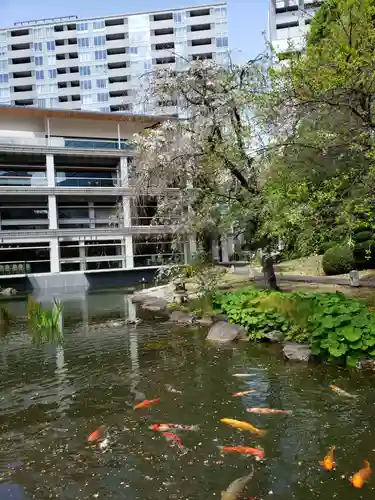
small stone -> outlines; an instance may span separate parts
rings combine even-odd
[[[224,343],[232,342],[232,341],[240,339],[247,339],[246,330],[245,328],[239,325],[231,324],[221,321],[219,321],[212,326],[207,336],[206,340]]]
[[[289,360],[293,361],[297,361],[308,362],[311,356],[311,349],[306,345],[299,344],[292,342],[288,342],[284,344],[283,351],[284,356]]]
[[[273,343],[278,343],[282,341],[284,336],[283,333],[275,330],[264,334],[264,338]]]

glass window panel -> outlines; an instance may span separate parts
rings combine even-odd
[[[91,52],[81,52],[83,53],[79,53],[79,61],[82,62],[91,62],[93,59],[93,53]]]
[[[42,71],[36,71],[36,80],[43,80],[44,78],[44,71],[40,70]]]
[[[79,48],[85,48],[89,47],[90,38],[78,38],[77,43]]]
[[[47,58],[47,63],[49,66],[56,65],[56,55],[48,55]]]
[[[36,66],[43,65],[43,56],[39,56],[35,57],[35,64]]]
[[[86,95],[82,95],[81,97],[83,105],[84,104],[92,104],[92,95],[90,94]]]
[[[0,83],[8,83],[9,81],[9,75],[7,74],[0,74]]]
[[[52,69],[48,70],[48,75],[50,79],[55,79],[57,76],[57,70],[55,69]]]
[[[47,51],[55,51],[55,41],[47,41],[46,46],[47,44]]]
[[[8,61],[6,60],[0,60],[0,72],[3,71],[7,71],[8,69]]]
[[[95,51],[95,59],[98,60],[105,60],[107,58],[107,54],[106,50],[98,50],[100,51]]]
[[[106,80],[108,79],[98,79],[97,78],[96,83],[97,88],[107,88],[108,81]]]
[[[0,98],[6,98],[10,97],[10,89],[8,88],[0,88]]]
[[[108,93],[98,93],[97,96],[97,101],[100,102],[107,102],[109,97]]]
[[[105,45],[105,36],[97,36],[95,37],[94,38],[94,45],[96,46],[100,46]]]
[[[92,84],[91,80],[84,80],[80,82],[80,88],[83,90],[88,90],[92,89]]]
[[[100,75],[107,74],[108,72],[108,68],[106,64],[96,64],[93,68],[92,72],[96,75]]]
[[[42,42],[38,42],[34,43],[34,51],[42,52],[41,51],[43,50],[43,46]]]
[[[88,31],[88,23],[78,23],[76,26],[76,30],[79,32]]]
[[[94,30],[98,30],[105,29],[105,22],[104,20],[100,20],[98,21],[94,21],[93,24],[93,28]]]
[[[80,75],[83,76],[90,76],[91,74],[91,70],[90,66],[82,66],[80,69]]]

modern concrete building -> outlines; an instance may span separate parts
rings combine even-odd
[[[316,12],[325,0],[269,0],[269,39],[277,52],[286,53],[290,51],[303,51],[305,44],[305,39],[308,32],[311,21]]]
[[[171,242],[171,226],[150,225],[157,206],[156,193],[150,191],[148,196],[139,197],[132,183],[132,167],[135,163],[135,152],[130,141],[133,134],[158,125],[165,117],[83,111],[51,110],[27,107],[1,106],[0,111],[0,286],[4,286],[4,280],[17,277],[22,281],[25,277],[36,288],[69,285],[88,286],[93,274],[156,268],[161,264],[185,261],[187,248],[175,248]],[[170,189],[162,196],[179,196],[178,189]]]
[[[176,112],[176,103],[156,102],[144,105],[141,99],[134,99],[140,86],[140,77],[154,68],[172,67],[182,71],[189,60],[204,59],[226,60],[228,51],[227,9],[225,1],[220,3],[136,14],[112,16],[101,18],[79,19],[75,16],[53,19],[18,22],[11,28],[0,30],[0,104],[108,112],[124,111],[166,113]]]

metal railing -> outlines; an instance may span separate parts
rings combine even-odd
[[[133,146],[130,140],[105,139],[77,138],[53,137],[48,138],[44,137],[33,137],[11,136],[0,136],[0,144],[8,145],[27,146],[52,147],[59,148],[85,149],[114,150],[120,150],[131,149]]]
[[[92,177],[94,178],[86,177],[69,177],[61,178],[57,177],[55,181],[57,187],[120,187],[120,181],[115,178],[102,178]]]
[[[22,176],[0,176],[0,185],[13,186],[47,186],[47,177]]]

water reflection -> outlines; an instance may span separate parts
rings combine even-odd
[[[373,498],[373,482],[359,492],[355,491],[346,478],[362,466],[362,459],[371,457],[375,448],[375,415],[369,410],[375,402],[374,378],[322,366],[287,365],[273,349],[258,344],[238,345],[221,348],[206,344],[200,331],[171,331],[168,324],[146,321],[136,326],[126,324],[125,319],[136,319],[137,312],[125,291],[112,291],[105,293],[64,299],[63,343],[33,344],[27,331],[21,324],[8,335],[8,341],[0,345],[0,498],[81,500],[97,498],[143,500],[220,498],[220,493],[235,479],[248,473],[250,459],[231,455],[219,457],[218,445],[263,446],[267,461],[255,464],[255,476],[244,492],[244,497],[310,500],[355,496],[367,500]],[[190,450],[185,456],[167,444],[162,436],[149,429],[150,424],[166,422],[200,426],[200,432],[180,433],[184,446]],[[248,421],[268,431],[264,439],[237,431],[219,422],[224,417]],[[87,435],[104,423],[109,429],[112,443],[106,452],[87,444]],[[337,446],[338,471],[332,474],[321,471],[318,462],[332,443]],[[292,415],[250,415],[244,410],[255,405],[294,410]],[[342,399],[328,388],[330,382],[361,396],[355,400]],[[161,403],[147,409],[133,411],[136,400],[161,397]],[[257,392],[238,398],[231,398],[233,393],[251,389]],[[10,302],[13,312],[26,309],[25,304]],[[165,387],[169,384],[182,393],[169,393]],[[233,373],[250,373],[248,378],[235,378]]]

